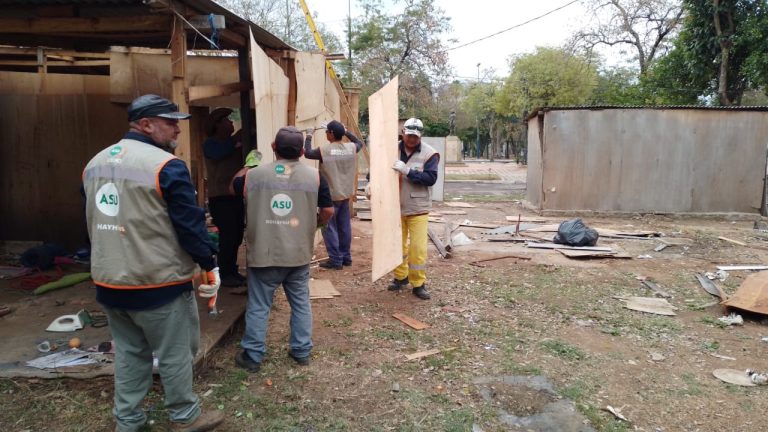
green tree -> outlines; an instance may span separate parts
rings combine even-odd
[[[307,51],[315,51],[319,50],[300,6],[297,0],[215,0],[241,17],[254,23],[273,34],[288,44],[300,50]],[[318,31],[322,38],[327,52],[341,52],[343,47],[337,35],[327,29],[325,25],[316,22]],[[316,21],[318,16],[313,16]]]
[[[586,4],[592,13],[592,26],[575,34],[575,42],[589,51],[600,45],[629,47],[640,74],[644,75],[654,60],[670,48],[669,39],[674,36],[680,24],[683,14],[680,0],[586,0]]]
[[[384,14],[380,0],[363,0],[362,5],[364,15],[353,24],[352,50],[354,79],[361,86],[361,113],[367,112],[367,97],[395,76],[400,75],[400,114],[404,117],[416,116],[435,121],[427,117],[432,111],[436,89],[448,81],[450,74],[447,53],[440,37],[450,29],[449,20],[441,9],[436,6],[434,0],[404,0],[398,14]]]
[[[495,99],[495,111],[502,116],[522,117],[536,107],[547,106],[584,104],[589,102],[598,81],[596,66],[587,57],[571,53],[562,49],[538,47],[535,53],[514,57],[510,59],[511,72],[499,94]]]
[[[660,100],[666,103],[698,103],[712,101],[721,105],[739,105],[746,90],[766,87],[768,83],[768,46],[765,42],[768,37],[768,10],[764,0],[684,0],[686,15],[682,29],[672,52],[660,60],[648,76],[647,85],[654,89]]]

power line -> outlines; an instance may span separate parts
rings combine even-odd
[[[469,42],[456,46],[447,49],[444,51],[451,51],[457,49],[462,48],[467,46],[496,36],[506,32],[525,25],[540,19],[580,1],[581,0],[572,0],[570,2],[550,11],[521,23],[515,25],[506,29],[497,32],[492,34]]]

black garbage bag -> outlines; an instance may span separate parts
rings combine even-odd
[[[595,246],[599,237],[599,235],[597,231],[585,225],[580,218],[569,220],[561,223],[556,234],[553,239],[554,243],[572,246]]]

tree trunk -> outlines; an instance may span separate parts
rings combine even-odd
[[[721,105],[726,106],[734,105],[730,99],[728,93],[728,71],[731,42],[729,38],[734,32],[733,23],[730,11],[725,11],[721,16],[720,5],[720,0],[713,0],[713,22],[717,39],[721,50],[718,80],[718,95]],[[726,17],[727,21],[726,35],[724,34],[721,19]]]

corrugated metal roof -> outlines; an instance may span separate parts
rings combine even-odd
[[[551,106],[535,108],[532,112],[525,120],[529,120],[542,112],[568,110],[591,110],[628,109],[643,109],[666,110],[682,110],[686,109],[693,110],[737,111],[768,111],[768,106],[709,106],[687,105],[657,105],[653,106],[641,105],[583,105],[579,106]]]

